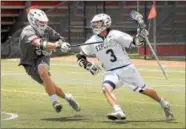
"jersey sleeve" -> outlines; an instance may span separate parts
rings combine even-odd
[[[126,33],[119,31],[116,33],[115,32],[117,39],[117,40],[119,43],[120,44],[124,47],[126,48],[130,48],[131,45],[133,41],[133,37],[130,35]]]
[[[64,41],[65,40],[64,37],[63,38],[60,34],[50,27],[48,27],[49,35],[49,40],[52,41],[58,41],[56,40],[62,39]]]
[[[39,38],[35,33],[34,31],[29,29],[24,29],[26,30],[23,30],[20,36],[20,41],[24,42],[25,43],[30,43],[34,40]]]
[[[84,54],[88,56],[90,56],[94,55],[94,52],[92,48],[92,45],[84,45],[86,46],[81,46],[81,49]]]
[[[95,55],[94,48],[94,46],[92,45],[83,45],[85,46],[81,46],[80,48],[84,54],[87,54],[85,55],[90,56]],[[84,43],[87,44],[91,43],[91,38],[89,39]]]

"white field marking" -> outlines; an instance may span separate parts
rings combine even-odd
[[[139,71],[152,72],[163,72],[159,69],[160,70],[156,69],[152,69],[148,70],[150,69],[145,69],[139,68]],[[166,69],[164,70],[168,73],[186,73],[183,69],[183,71],[179,70],[166,70]]]
[[[5,112],[1,112],[4,114],[7,114],[9,117],[5,119],[1,119],[4,120],[12,120],[17,118],[18,116],[18,114]]]
[[[22,76],[20,75],[24,76],[28,74],[24,73],[16,73],[14,72],[10,73],[12,72],[9,72],[5,73],[1,73],[1,76],[18,76],[16,75]],[[183,83],[179,81],[184,81],[185,83],[185,79],[180,78],[178,79],[173,79],[180,82],[173,82],[176,84],[168,85],[161,85],[164,86],[176,86],[177,84],[181,84]],[[158,81],[162,81],[163,79],[163,81],[165,80],[160,77],[142,77],[146,79],[150,79],[157,80],[158,78]],[[86,80],[83,81],[87,84],[102,84],[100,83],[95,83],[95,81],[89,80],[84,81]],[[72,82],[70,81],[78,81],[79,83],[79,80],[77,79],[71,79],[68,81]],[[68,73],[77,74],[80,72],[73,72],[69,71]],[[185,87],[183,86],[177,86],[180,87]],[[173,81],[172,78],[171,80]],[[82,73],[84,73],[83,71]],[[83,82],[82,84],[84,84]]]
[[[19,76],[17,75],[22,76],[24,75],[25,77],[26,73],[11,72],[4,72],[0,74],[2,75],[0,76]],[[66,73],[75,74],[81,74],[79,73],[83,74],[87,74],[87,71],[83,72],[79,71],[81,72],[70,71],[64,70],[66,71],[62,71],[60,74]],[[156,80],[156,79],[161,80],[166,80],[162,77],[151,77],[143,76],[143,78],[147,79],[151,79]],[[173,79],[170,80],[184,81],[185,81],[185,78],[175,78]],[[55,74],[57,74],[56,71]],[[169,80],[169,77],[168,78]]]
[[[45,93],[35,92],[23,91],[18,90],[20,91],[15,90],[1,89],[2,91],[9,92],[26,93],[24,94],[33,94],[37,95],[35,94],[40,95],[42,95],[49,96]],[[91,100],[89,99],[95,100],[99,100],[103,101],[106,99],[96,96],[98,97],[89,97],[85,96],[87,97],[83,96],[75,96],[78,98],[84,99],[88,99]],[[147,102],[141,101],[127,100],[124,101],[129,102],[144,104],[159,105],[156,103],[154,103],[146,101]],[[184,107],[185,109],[185,105],[177,105],[173,104],[172,106],[179,107]]]
[[[79,67],[78,64],[70,64],[66,62],[62,62],[64,63],[56,63],[58,64],[54,63],[49,64],[52,66],[66,66],[75,67]],[[161,70],[159,69],[148,69],[138,68],[139,71],[153,72],[161,72]],[[186,73],[184,70],[166,70],[166,69],[165,67],[166,72],[175,73]],[[5,65],[6,64],[1,64],[1,66],[7,66],[7,64]],[[17,59],[14,60],[13,58],[12,60],[9,61],[16,61]],[[97,65],[99,65],[98,63]]]
[[[138,68],[139,71],[154,72],[161,72],[161,70],[159,69],[148,69]],[[57,66],[65,66],[76,67],[80,67],[78,65],[68,64],[64,64],[60,63],[62,64],[51,64],[52,67],[52,65]],[[185,73],[185,71],[183,70],[166,70],[166,69],[165,67],[166,72],[168,72],[172,73],[170,72],[175,73]]]

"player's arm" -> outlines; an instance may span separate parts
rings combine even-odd
[[[61,41],[65,42],[65,38],[62,36],[52,28],[48,26],[47,31],[48,29],[49,37],[50,41],[54,41],[63,40]]]
[[[132,36],[126,33],[119,31],[118,30],[115,34],[115,36],[117,39],[117,40],[120,44],[122,46],[126,48],[129,48],[141,46],[144,42],[145,41],[144,38],[139,34],[141,33],[137,33],[136,36],[132,37]]]
[[[49,40],[52,41],[56,41],[54,42],[55,44],[56,45],[49,44],[49,48],[54,49],[52,50],[61,49],[62,52],[68,52],[71,48],[70,47],[71,45],[67,42],[66,42],[64,37],[60,35],[60,34],[50,27],[48,26],[47,30],[49,34]]]
[[[95,75],[101,70],[99,66],[95,65],[88,61],[86,56],[83,52],[82,50],[80,53],[76,54],[77,62],[80,67],[82,67],[87,70],[93,75]]]
[[[144,44],[145,40],[143,35],[143,31],[138,28],[137,31],[137,32],[136,36],[133,37],[132,46],[130,47],[135,46],[133,47],[138,46],[142,46],[140,45]]]
[[[61,49],[62,52],[68,52],[70,49],[70,44],[68,44],[68,43],[61,40],[55,41],[57,42],[52,42],[44,41],[41,39],[37,37],[38,38],[33,39],[31,43],[33,46],[38,47],[43,50],[48,50],[53,51],[51,50]]]
[[[57,41],[53,42],[45,41],[38,37],[34,32],[30,30],[28,30],[24,31],[21,35],[22,36],[26,43],[31,43],[31,45],[33,45],[35,47],[45,51],[46,49],[46,51],[50,51],[54,50],[59,49],[63,52],[68,52],[70,49],[70,44],[64,41],[64,40],[60,38],[59,37]]]

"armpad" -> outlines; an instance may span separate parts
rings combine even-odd
[[[43,44],[44,40],[43,42],[42,40],[38,38],[39,39],[36,39],[32,41],[32,45],[36,46],[35,47],[35,51],[37,55],[42,56],[40,55],[50,56],[52,53],[52,51],[45,49],[43,49]]]

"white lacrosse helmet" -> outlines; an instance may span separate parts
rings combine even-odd
[[[44,11],[43,11],[39,9],[30,9],[27,15],[27,18],[30,24],[35,30],[39,32],[40,35],[43,35],[48,25],[48,21],[49,21],[47,16]]]
[[[91,27],[93,31],[93,33],[97,35],[101,33],[101,32],[105,30],[111,26],[111,17],[109,15],[102,13],[100,14],[98,14],[94,16],[90,23],[91,23]]]

